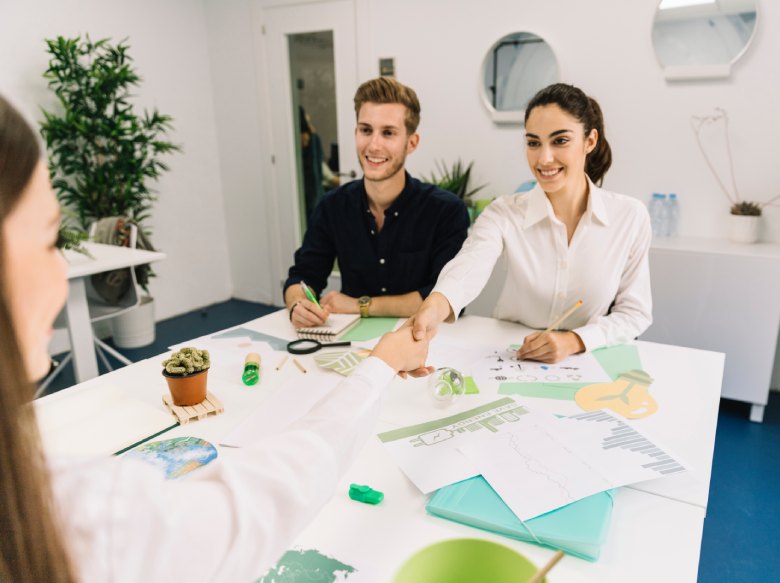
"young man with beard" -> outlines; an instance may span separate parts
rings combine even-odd
[[[295,262],[284,285],[285,302],[295,327],[322,325],[330,313],[360,313],[362,317],[375,316],[406,317],[414,314],[431,291],[442,268],[459,250],[467,235],[469,220],[464,203],[452,194],[413,178],[405,171],[406,156],[415,150],[420,138],[416,132],[420,117],[420,107],[415,91],[393,79],[383,77],[365,82],[358,89],[354,99],[357,122],[355,134],[357,155],[364,174],[363,178],[346,184],[326,194],[313,213],[301,247],[295,252]],[[318,297],[325,287],[335,259],[338,263],[341,276],[341,291],[331,291],[321,298],[320,307],[307,298],[301,282],[305,282]]]

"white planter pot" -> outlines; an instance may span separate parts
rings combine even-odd
[[[116,346],[122,348],[136,348],[146,346],[154,342],[155,338],[155,324],[154,299],[148,296],[142,296],[139,306],[112,319],[111,324],[113,331],[113,341]]]
[[[759,239],[760,216],[750,216],[729,214],[729,240],[736,243],[755,243]]]

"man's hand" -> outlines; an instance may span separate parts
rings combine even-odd
[[[384,335],[372,351],[371,355],[380,358],[404,378],[408,375],[416,377],[426,376],[434,371],[434,367],[425,367],[429,344],[430,336],[416,341],[412,336],[412,331],[410,327],[402,327],[397,330]]]
[[[326,308],[319,309],[314,303],[307,299],[302,299],[295,302],[291,315],[291,321],[295,329],[305,327],[320,326],[324,324],[331,312]]]
[[[557,363],[574,353],[585,352],[585,347],[578,335],[573,332],[536,332],[524,338],[523,344],[517,352],[517,358],[548,363]]]
[[[324,296],[322,298],[320,302],[323,308],[329,310],[330,313],[349,313],[354,314],[359,313],[359,307],[357,299],[336,291],[330,291]]]

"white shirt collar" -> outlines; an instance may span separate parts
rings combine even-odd
[[[538,183],[528,194],[528,204],[523,225],[523,229],[534,225],[545,218],[552,219],[553,215],[552,205],[544,192]],[[595,219],[605,226],[609,226],[609,216],[603,199],[604,195],[604,191],[593,183],[587,175],[585,176],[589,186],[589,196],[586,210],[583,218]]]

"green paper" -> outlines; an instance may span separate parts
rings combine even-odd
[[[499,394],[507,394],[562,400],[574,400],[574,395],[578,390],[587,385],[580,383],[537,383],[505,382],[499,384]]]
[[[471,376],[464,377],[465,385],[465,394],[478,394],[479,390],[473,377]]]
[[[577,390],[591,383],[526,383],[508,382],[499,384],[498,393],[515,395],[563,400],[573,400]],[[636,369],[642,369],[641,361],[639,357],[638,349],[633,345],[619,345],[595,350],[592,354],[604,369],[611,379],[616,380],[622,373]]]
[[[394,328],[398,322],[399,318],[370,317],[368,318],[362,318],[358,324],[346,332],[339,340],[352,341],[358,342],[372,340],[380,337]]]
[[[302,582],[313,583],[332,583],[338,580],[344,580],[357,570],[353,567],[345,564],[314,549],[294,549],[286,552],[274,567],[273,567],[255,583],[298,583]]]

